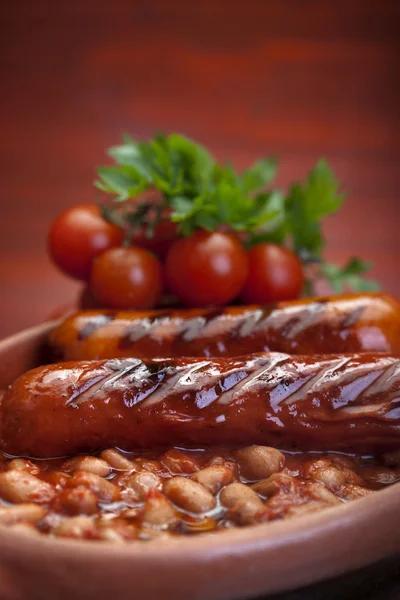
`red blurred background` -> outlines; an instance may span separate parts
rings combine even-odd
[[[371,276],[380,280],[385,289],[400,296],[400,280],[397,276],[400,256],[400,212],[397,171],[400,157],[398,64],[400,3],[396,0],[205,0],[87,1],[17,0],[1,3],[1,73],[2,89],[1,134],[0,305],[0,335],[11,333],[46,318],[57,306],[72,302],[77,293],[77,284],[58,273],[46,257],[45,242],[48,225],[60,210],[75,202],[93,202],[97,196],[92,184],[95,166],[105,161],[105,149],[118,141],[123,130],[145,138],[156,130],[179,131],[210,146],[220,159],[231,157],[237,166],[243,166],[261,154],[275,153],[281,156],[280,185],[303,176],[319,155],[325,156],[335,169],[349,195],[343,211],[326,223],[327,257],[343,263],[353,253],[376,264]]]

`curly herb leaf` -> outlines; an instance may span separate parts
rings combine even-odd
[[[304,183],[296,183],[291,186],[286,199],[286,210],[289,229],[294,249],[304,260],[312,260],[320,257],[324,242],[321,227],[321,220],[325,217],[336,212],[341,206],[344,200],[344,194],[339,192],[339,183],[324,159],[320,159],[309,172]]]
[[[137,227],[143,228],[147,236],[151,237],[157,223],[165,217],[165,207],[170,208],[169,217],[179,225],[178,232],[183,235],[189,235],[200,228],[212,231],[223,225],[242,233],[247,247],[264,241],[291,246],[305,264],[316,263],[318,276],[325,278],[336,292],[348,289],[367,291],[380,288],[376,283],[364,279],[363,275],[371,266],[353,257],[344,267],[324,262],[322,256],[324,241],[321,224],[325,217],[334,213],[340,208],[344,200],[339,183],[325,160],[320,159],[307,175],[305,181],[293,183],[286,194],[277,189],[268,189],[277,173],[277,160],[273,157],[262,158],[240,173],[229,163],[219,165],[205,147],[181,135],[173,134],[167,136],[161,133],[147,142],[139,142],[125,134],[122,144],[111,148],[107,154],[116,162],[113,166],[100,167],[97,171],[96,187],[110,196],[117,204],[139,196],[138,202],[123,216],[109,204],[102,208],[105,218],[121,226],[121,218],[128,238]],[[145,199],[140,201],[140,194],[147,190],[159,190],[163,199],[158,206]],[[307,281],[307,289],[312,289],[312,278]]]
[[[373,281],[364,279],[361,275],[372,267],[372,264],[361,260],[353,256],[343,268],[331,263],[323,263],[320,268],[323,275],[328,281],[335,292],[339,293],[344,292],[347,288],[359,292],[378,291],[380,288],[379,284]]]

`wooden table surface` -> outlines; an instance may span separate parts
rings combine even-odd
[[[355,253],[375,263],[373,274],[389,292],[400,295],[398,264],[400,258],[398,168],[400,154],[399,131],[399,29],[400,3],[396,0],[204,0],[195,3],[184,0],[114,0],[108,3],[97,0],[21,0],[1,3],[1,63],[2,97],[0,153],[1,182],[0,257],[0,337],[43,320],[57,307],[73,301],[79,286],[57,272],[45,255],[45,237],[50,222],[60,210],[75,202],[93,202],[97,196],[92,184],[94,168],[105,160],[104,149],[117,142],[123,130],[145,138],[158,129],[182,132],[210,146],[219,158],[231,157],[241,167],[261,154],[275,153],[281,156],[279,183],[283,185],[303,175],[320,155],[330,160],[349,195],[344,209],[326,224],[327,256],[342,263]]]

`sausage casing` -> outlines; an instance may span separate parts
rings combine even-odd
[[[387,352],[395,355],[400,354],[400,305],[393,299],[383,294],[362,294],[300,300],[262,307],[233,306],[209,310],[205,309],[136,312],[82,311],[70,316],[50,334],[50,345],[56,358],[62,360],[83,360],[134,356],[138,358],[200,356],[234,356],[266,351],[275,351],[293,354],[372,352]]]
[[[175,445],[197,447],[221,445],[261,444],[284,448],[373,451],[400,446],[400,359],[381,354],[308,356],[296,357],[280,353],[267,353],[244,357],[221,359],[157,359],[144,362],[138,359],[117,359],[87,362],[63,363],[38,368],[23,375],[7,390],[0,408],[0,436],[2,449],[10,454],[38,457],[52,457],[102,449],[114,446],[127,450]]]

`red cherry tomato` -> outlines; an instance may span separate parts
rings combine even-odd
[[[150,238],[146,237],[144,229],[140,229],[135,232],[132,238],[133,245],[144,248],[152,252],[162,260],[165,260],[169,250],[177,237],[177,225],[171,221],[166,220],[159,223],[155,228],[153,236]]]
[[[121,229],[109,223],[102,218],[99,208],[94,204],[81,204],[70,207],[58,216],[51,226],[48,238],[48,250],[51,257],[58,267],[66,274],[77,279],[88,280],[90,276],[91,267],[94,258],[109,248],[119,246],[123,239],[123,233]]]
[[[175,241],[168,254],[165,266],[169,290],[176,295],[185,305],[192,306],[223,305],[233,300],[239,293],[247,277],[248,271],[248,260],[245,251],[237,237],[231,234],[200,230],[189,236]]]
[[[249,275],[241,293],[241,299],[247,304],[260,304],[282,300],[296,299],[301,293],[304,282],[304,275],[301,263],[297,256],[285,247],[268,243],[263,243],[255,246],[248,251],[249,269]]]
[[[138,309],[152,308],[156,305],[162,295],[162,269],[159,260],[151,253],[141,248],[130,247],[128,248],[112,248],[106,251],[94,260],[91,274],[90,287],[94,297],[102,306],[107,307],[121,309],[133,308]]]
[[[170,221],[171,209],[167,207],[162,210],[160,223],[155,228],[152,237],[147,237],[146,232],[146,228],[140,228],[134,231],[131,241],[132,245],[144,248],[152,252],[162,260],[164,260],[172,244],[175,240],[177,236],[177,224]],[[164,200],[162,194],[156,190],[147,190],[136,197],[120,203],[111,203],[113,212],[120,222],[124,222],[129,223],[129,217],[139,210],[142,204],[154,205],[154,209],[146,216],[146,221],[151,222],[156,216],[156,207],[160,205]],[[105,206],[110,208],[110,204]]]

